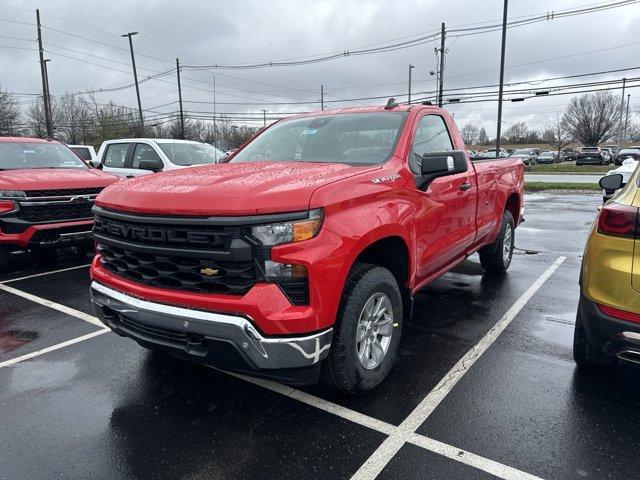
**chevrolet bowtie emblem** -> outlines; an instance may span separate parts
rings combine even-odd
[[[201,274],[209,277],[217,275],[219,271],[218,269],[215,269],[207,267],[208,268],[202,268],[200,271]]]

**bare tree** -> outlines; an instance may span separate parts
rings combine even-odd
[[[478,136],[478,144],[481,145],[485,145],[489,144],[490,141],[484,127],[481,127]]]
[[[14,95],[7,91],[5,91],[0,88],[0,135],[11,136],[19,134],[21,115],[20,108],[17,100]]]
[[[517,122],[509,127],[503,134],[502,136],[506,142],[513,144],[517,144],[528,143],[530,135],[529,129],[525,122]]]
[[[470,146],[471,145],[475,145],[478,141],[479,134],[480,130],[478,126],[467,123],[461,130],[461,134],[466,145]]]
[[[92,142],[95,128],[95,117],[90,104],[84,97],[79,97],[72,94],[66,94],[60,97],[59,103],[61,112],[62,121],[59,127],[59,131],[67,142],[71,144],[89,144]]]
[[[587,146],[596,146],[610,138],[618,129],[620,120],[619,105],[611,92],[601,91],[572,98],[564,115],[564,121],[572,136]]]
[[[41,137],[46,137],[47,133],[44,110],[43,99],[40,97],[35,99],[29,106],[26,113],[27,126],[29,131],[32,136]],[[59,125],[60,127],[64,122],[61,109],[58,101],[52,98],[51,101],[51,115],[54,134],[54,138],[57,134]]]
[[[559,154],[561,150],[570,144],[573,138],[568,126],[562,114],[558,112],[548,119],[545,125],[545,130],[543,136],[543,140],[553,146]]]

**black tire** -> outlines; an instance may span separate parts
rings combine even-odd
[[[0,246],[0,273],[1,273],[7,270],[9,263],[9,250],[5,247]]]
[[[493,275],[505,274],[511,263],[515,242],[515,223],[512,214],[508,211],[504,211],[501,227],[497,237],[494,243],[483,248],[479,252],[481,264],[486,273]],[[510,243],[508,255],[509,256],[505,257],[505,239],[508,231],[510,231]]]
[[[590,371],[600,371],[605,372],[611,369],[614,363],[614,359],[592,344],[591,344],[585,331],[579,305],[577,313],[574,332],[573,351],[573,356],[576,363],[581,370]]]
[[[334,328],[332,348],[322,367],[322,381],[331,388],[353,395],[362,395],[372,390],[384,380],[395,361],[402,333],[403,303],[397,281],[390,271],[382,267],[369,264],[356,264],[352,269],[347,279]],[[390,301],[393,312],[392,333],[386,354],[378,366],[372,369],[366,369],[358,358],[356,338],[360,316],[367,301],[376,293],[383,293]]]

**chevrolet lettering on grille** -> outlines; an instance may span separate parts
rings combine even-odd
[[[95,225],[97,231],[111,236],[133,241],[144,241],[168,243],[187,245],[207,246],[216,243],[217,237],[215,233],[203,231],[184,230],[150,226],[132,225],[116,222],[104,219],[100,219]]]

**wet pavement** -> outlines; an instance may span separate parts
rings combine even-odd
[[[525,182],[563,183],[588,183],[597,184],[604,174],[550,174],[545,174],[525,173]]]
[[[640,405],[639,370],[628,368],[608,377],[578,375],[570,353],[578,294],[577,281],[584,244],[600,195],[536,195],[527,196],[526,221],[516,232],[516,254],[507,277],[483,277],[476,255],[429,286],[417,296],[414,319],[405,331],[398,361],[384,385],[366,397],[346,397],[316,385],[297,389],[266,382],[254,382],[142,349],[134,341],[101,331],[89,321],[87,258],[66,257],[49,266],[32,265],[24,256],[14,259],[14,270],[0,279],[0,297],[0,479],[103,478],[115,479],[342,478],[368,478],[362,464],[384,457],[384,439],[404,434],[396,427],[406,420],[467,352],[479,343],[559,257],[567,258],[536,291],[506,328],[468,370],[425,420],[417,424],[417,437],[402,443],[378,468],[378,478],[480,479],[491,478],[634,478],[638,476]],[[79,338],[84,339],[39,355],[42,350]],[[68,270],[22,279],[63,268]]]

